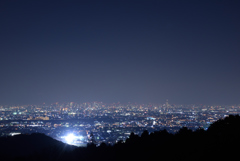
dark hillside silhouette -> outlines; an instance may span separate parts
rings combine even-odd
[[[226,135],[230,134],[236,136],[234,135],[239,135],[240,133],[240,116],[238,115],[229,115],[231,116],[224,118],[226,119],[221,119],[215,122],[209,127],[207,131],[210,133],[217,135]]]
[[[6,158],[5,160],[14,158],[15,157],[25,158],[27,155],[28,157],[33,156],[44,155],[46,159],[47,158],[53,156],[57,151],[61,152],[62,151],[71,151],[76,147],[69,145],[63,143],[43,134],[39,133],[34,133],[30,135],[26,134],[23,134],[14,136],[4,137],[0,138],[0,153],[2,158]]]
[[[193,131],[185,127],[181,128],[176,134],[170,134],[165,130],[152,132],[144,131],[141,136],[131,133],[128,139],[124,142],[121,140],[112,146],[102,143],[98,148],[92,142],[87,148],[78,148],[64,144],[42,134],[22,135],[6,138],[0,138],[1,146],[1,156],[5,157],[4,160],[11,159],[22,160],[39,160],[80,161],[102,160],[107,161],[118,160],[116,161],[131,160],[185,160],[224,160],[222,159],[229,160],[238,157],[240,138],[240,116],[236,115],[230,115],[230,116],[215,122],[206,131],[200,128],[195,131]]]

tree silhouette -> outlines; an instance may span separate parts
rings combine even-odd
[[[96,143],[95,138],[92,132],[90,134],[89,140],[89,144],[88,142],[87,147],[92,148],[96,147]]]
[[[149,132],[146,130],[144,130],[141,136],[141,138],[147,138],[149,136]]]
[[[230,116],[223,118],[225,119],[220,119],[215,122],[212,124],[210,126],[207,131],[210,133],[218,135],[224,135],[228,134],[235,135],[239,135],[240,133],[240,116],[238,115],[228,115]]]
[[[192,134],[194,132],[192,130],[187,128],[188,127],[183,127],[175,134],[178,135],[185,136],[186,137]]]
[[[128,144],[132,144],[136,143],[139,139],[139,136],[134,134],[132,131],[128,139],[126,139],[126,143]]]

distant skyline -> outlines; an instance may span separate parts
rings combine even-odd
[[[118,102],[125,103],[129,102],[146,103],[163,103],[168,99],[170,103],[179,104],[240,104],[240,1],[210,0],[212,1],[170,0],[161,1],[153,0],[115,0],[65,1],[14,1],[2,0],[0,4],[0,22],[0,105],[11,104],[35,104],[61,102],[90,102],[97,101],[107,103]]]
[[[158,103],[154,102],[143,103],[133,102],[100,102],[96,101],[88,102],[52,102],[48,103],[44,102],[35,104],[0,104],[3,108],[6,107],[10,107],[27,106],[44,106],[61,105],[59,106],[66,105],[70,105],[70,103],[74,103],[74,105],[81,105],[86,103],[87,105],[95,103],[100,103],[103,105],[105,105],[105,107],[110,106],[120,105],[121,106],[133,105],[140,106],[146,106],[146,107],[150,105],[157,106],[166,106],[166,99],[165,101],[159,102]],[[201,103],[193,104],[176,104],[173,102],[169,102],[168,100],[168,108],[176,107],[179,108],[182,106],[185,108],[186,107],[192,106],[197,107],[218,107],[229,107],[236,106],[236,107],[240,106],[240,104],[199,104]]]

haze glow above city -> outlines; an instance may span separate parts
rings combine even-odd
[[[0,7],[1,11],[0,40],[0,105],[20,105],[62,102],[91,102],[95,101],[107,103],[119,102],[124,103],[132,102],[143,103],[164,103],[166,99],[175,104],[193,104],[228,105],[239,104],[240,92],[240,63],[239,44],[240,40],[239,1],[140,1],[133,0],[127,1],[102,1],[1,1]]]

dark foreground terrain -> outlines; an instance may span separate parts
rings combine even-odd
[[[120,141],[113,146],[109,146],[103,143],[98,148],[93,144],[89,144],[88,147],[76,147],[68,145],[53,139],[43,134],[20,135],[6,138],[0,138],[0,158],[4,161],[12,160],[21,161],[64,161],[89,161],[94,160],[98,161],[105,160],[103,161],[128,160],[134,161],[141,160],[185,160],[227,160],[237,158],[238,156],[240,141],[240,115],[230,115],[230,116],[215,122],[209,127],[207,131],[200,129],[193,131],[185,127],[180,129],[176,134],[169,134],[166,130],[153,132],[149,134],[148,131],[144,131],[140,137],[132,133],[128,139],[124,142]]]

